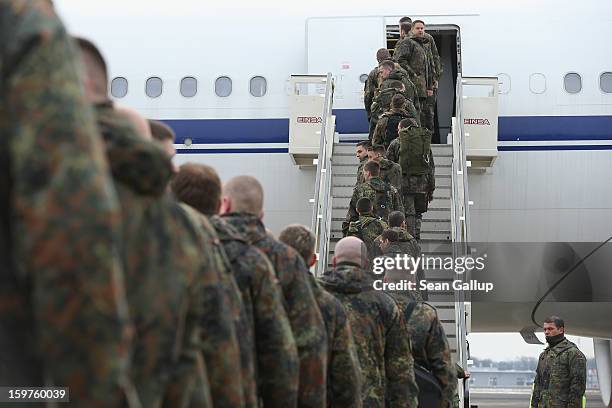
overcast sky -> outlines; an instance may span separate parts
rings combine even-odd
[[[532,345],[525,343],[519,333],[473,333],[467,336],[470,344],[470,352],[472,358],[484,359],[488,358],[495,361],[512,360],[525,356],[537,358],[546,346],[544,345]],[[571,336],[567,336],[570,341],[574,342],[585,355],[590,359],[594,356],[592,339],[583,337]],[[535,333],[540,340],[544,342],[544,337],[543,333]]]

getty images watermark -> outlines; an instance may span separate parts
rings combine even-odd
[[[445,257],[427,256],[415,257],[405,254],[398,254],[393,257],[378,257],[373,260],[372,270],[374,274],[381,275],[381,279],[376,279],[373,283],[374,290],[389,291],[409,291],[413,290],[426,291],[441,291],[445,292],[456,291],[478,291],[488,293],[494,290],[494,284],[490,282],[479,281],[474,278],[468,281],[456,278],[468,272],[485,270],[485,262],[487,255],[475,257],[468,256],[460,257]],[[421,268],[425,277],[437,272],[439,280],[434,282],[423,278],[416,283],[414,276]],[[401,279],[402,274],[410,274],[412,279]],[[443,279],[448,277],[453,277],[456,279]],[[387,278],[383,279],[386,274]]]

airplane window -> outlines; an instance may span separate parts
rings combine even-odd
[[[366,82],[368,78],[368,74],[361,74],[359,77],[359,79],[361,83],[365,83]]]
[[[256,76],[250,79],[250,94],[256,97],[261,97],[265,95],[267,91],[267,82],[265,78],[261,76]]]
[[[116,98],[122,98],[126,96],[128,91],[128,82],[126,78],[122,77],[115,77],[111,82],[111,95]]]
[[[180,92],[182,96],[187,97],[192,97],[196,95],[197,91],[197,80],[193,77],[185,77],[181,80],[180,87]]]
[[[163,83],[160,77],[150,77],[146,82],[145,92],[147,96],[152,97],[150,98],[155,98],[159,97],[162,93],[163,87]]]
[[[582,88],[582,81],[581,76],[577,73],[567,73],[564,78],[564,85],[566,92],[573,94],[579,93]]]
[[[605,93],[612,93],[612,72],[605,72],[600,75],[600,89]]]
[[[544,74],[539,73],[535,73],[530,76],[530,80],[529,84],[531,92],[537,94],[541,94],[545,92],[546,90],[546,78]]]
[[[217,96],[222,97],[226,97],[230,95],[232,91],[232,79],[226,76],[221,76],[216,79],[215,84],[215,92]]]
[[[500,94],[507,94],[510,92],[511,88],[511,78],[509,74],[505,73],[499,73],[498,75],[499,91]]]

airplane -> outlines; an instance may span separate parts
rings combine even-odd
[[[111,95],[116,102],[135,108],[147,117],[165,120],[177,131],[177,164],[196,160],[216,167],[223,179],[240,174],[253,174],[261,180],[266,192],[265,222],[276,233],[286,224],[298,222],[308,224],[312,211],[309,199],[314,195],[314,169],[295,166],[288,156],[290,75],[333,73],[335,83],[334,106],[336,129],[342,139],[363,138],[368,129],[363,103],[363,78],[376,65],[375,54],[380,47],[393,48],[398,36],[398,19],[405,15],[423,20],[438,45],[444,70],[437,97],[437,140],[444,143],[451,127],[457,74],[499,78],[499,102],[498,159],[489,170],[469,173],[471,236],[473,242],[602,242],[612,231],[612,143],[612,62],[610,55],[612,2],[586,0],[578,4],[567,1],[486,0],[401,2],[310,1],[290,4],[273,0],[202,3],[194,0],[167,2],[124,1],[86,2],[75,0],[55,0],[56,7],[71,33],[92,39],[101,49],[109,63]],[[578,308],[567,307],[562,310],[574,325],[573,334],[597,337],[595,350],[603,401],[611,408],[612,330],[609,324],[610,307],[590,310],[587,304]],[[534,305],[532,301],[524,306],[508,305],[505,310],[472,306],[472,329],[480,331],[517,331],[533,326],[530,316]],[[539,322],[552,304],[545,303],[538,314]],[[591,286],[608,291],[610,287],[591,282]],[[536,275],[534,283],[545,278]]]

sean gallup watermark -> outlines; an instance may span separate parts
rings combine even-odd
[[[485,270],[486,255],[475,257],[466,256],[462,257],[441,257],[429,256],[413,257],[407,254],[398,254],[393,257],[378,257],[373,260],[372,270],[374,274],[380,275],[381,279],[374,280],[373,284],[374,290],[391,291],[441,291],[445,292],[456,291],[482,292],[487,293],[493,291],[495,285],[491,282],[479,281],[474,279],[467,281],[458,277],[468,272]],[[456,279],[432,282],[422,279],[416,282],[414,276],[418,270],[423,270],[423,276],[428,277],[428,271],[434,271]],[[407,279],[402,279],[403,275]]]

